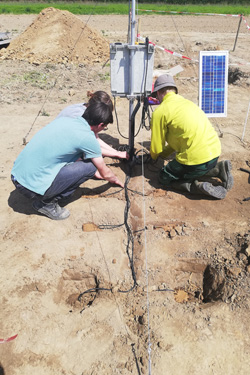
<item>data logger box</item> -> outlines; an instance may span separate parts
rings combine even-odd
[[[110,45],[110,60],[111,82],[111,92],[113,96],[128,97],[132,94],[132,96],[143,96],[145,92],[147,97],[152,91],[153,68],[154,62],[154,46],[151,44],[137,44],[133,46],[128,44],[114,43]],[[132,89],[130,86],[130,75],[133,74]],[[133,55],[132,59],[133,63],[131,67],[131,52]]]

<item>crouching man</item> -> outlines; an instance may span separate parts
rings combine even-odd
[[[156,81],[151,96],[155,97],[159,100],[160,105],[153,113],[151,121],[151,146],[150,150],[151,156],[155,161],[158,157],[165,159],[173,153],[176,153],[175,158],[165,165],[160,172],[159,179],[160,183],[164,186],[191,193],[205,195],[217,199],[224,199],[228,191],[233,187],[233,177],[231,173],[231,163],[229,160],[223,161],[218,161],[221,151],[221,145],[218,136],[204,112],[195,104],[179,95],[177,87],[173,79],[170,75],[160,75]],[[221,179],[221,185],[215,185],[209,182],[202,182],[198,180],[205,177]]]
[[[88,106],[82,117],[73,118],[61,117],[51,122],[37,133],[25,147],[16,160],[12,169],[11,178],[17,190],[22,194],[33,201],[33,208],[37,211],[54,220],[59,220],[66,219],[70,214],[66,208],[61,207],[58,203],[61,199],[65,199],[72,195],[79,186],[86,181],[94,177],[103,179],[123,187],[124,185],[104,162],[103,156],[126,158],[126,153],[110,148],[107,150],[98,142],[98,133],[106,127],[108,123],[113,123],[113,118],[112,111],[108,105],[102,102],[98,102]]]

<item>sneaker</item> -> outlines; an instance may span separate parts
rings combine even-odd
[[[224,187],[220,186],[215,186],[208,182],[201,182],[203,183],[199,183],[198,187],[200,191],[209,196],[218,199],[223,199],[226,197],[227,191]]]
[[[220,169],[220,173],[219,176],[221,179],[223,183],[223,187],[228,191],[232,189],[234,181],[233,177],[231,173],[232,167],[231,162],[228,160],[224,161],[222,161],[222,165]]]
[[[58,203],[55,201],[53,201],[49,203],[45,203],[41,201],[37,200],[35,200],[32,205],[35,210],[40,213],[45,215],[51,219],[54,220],[63,220],[69,217],[70,213],[67,209],[60,207]]]

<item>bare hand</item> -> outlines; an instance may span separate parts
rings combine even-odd
[[[117,177],[115,180],[111,182],[110,180],[110,182],[120,186],[124,188],[124,183],[122,183]],[[98,170],[95,172],[95,173],[94,177],[98,179],[104,180],[102,179],[104,179],[101,175]]]
[[[98,179],[102,179],[103,180],[104,179],[101,175],[98,170],[95,172],[95,173],[94,177]]]
[[[122,159],[126,159],[129,160],[129,153],[128,155],[127,151],[118,151],[117,157]]]
[[[122,186],[120,187],[124,188],[124,183],[122,182],[117,178],[116,179],[113,183],[115,183],[117,185]]]

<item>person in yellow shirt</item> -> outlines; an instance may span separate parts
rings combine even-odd
[[[196,194],[203,194],[214,198],[221,199],[225,198],[227,191],[231,189],[233,185],[233,177],[231,173],[232,166],[229,160],[217,162],[221,152],[221,145],[217,134],[205,113],[195,104],[179,95],[177,87],[172,76],[164,74],[158,77],[154,85],[154,89],[151,95],[159,100],[160,104],[152,114],[151,125],[151,141],[150,152],[152,159],[156,160],[159,157],[165,159],[175,152],[175,158],[162,168],[159,175],[159,180],[164,186]],[[204,176],[209,177],[216,177],[220,179],[222,184],[216,186],[209,182],[200,182],[199,178]]]

